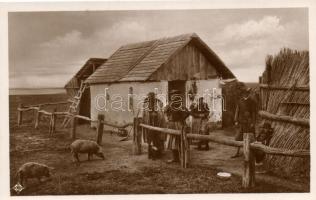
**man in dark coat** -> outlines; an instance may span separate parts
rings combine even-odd
[[[156,98],[156,96],[154,92],[150,92],[147,97],[144,101],[144,103],[143,122],[146,124],[158,127],[163,127],[165,122],[164,117],[163,109],[163,105],[161,101],[160,100]],[[143,131],[144,141],[148,143],[148,158],[151,159],[156,159],[161,157],[164,149],[164,143],[166,138],[165,134],[162,134],[156,131],[144,129]]]
[[[241,89],[241,97],[238,101],[237,105],[234,119],[236,127],[237,127],[237,132],[235,138],[236,141],[242,141],[243,139],[243,133],[255,133],[255,126],[256,120],[257,108],[255,100],[251,97],[250,88],[246,88],[245,86],[239,89]],[[236,153],[232,158],[238,157],[239,155],[240,147],[238,147]]]

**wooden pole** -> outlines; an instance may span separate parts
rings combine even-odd
[[[134,119],[133,126],[134,133],[133,134],[133,149],[134,155],[140,155],[142,154],[141,137],[142,136],[141,127],[139,125],[141,122],[142,118],[135,117]]]
[[[34,128],[37,129],[38,129],[40,118],[40,114],[42,113],[38,112],[41,110],[41,106],[38,106],[38,109],[35,114],[35,123]]]
[[[22,124],[22,123],[23,117],[22,119],[23,116],[22,115],[23,113],[24,112],[18,109],[18,126],[21,126]],[[18,107],[18,108],[22,108],[23,106],[23,105],[21,102]]]
[[[180,150],[181,158],[181,164],[182,168],[187,168],[188,151],[187,137],[186,136],[185,126],[186,125],[182,124],[181,135],[181,146],[180,144],[181,152]]]
[[[76,130],[77,120],[75,116],[72,116],[71,123],[70,134],[71,132],[71,139],[75,140],[76,138]]]
[[[50,136],[51,134],[52,136],[55,131],[56,118],[56,114],[55,113],[57,110],[55,107],[53,113],[52,111],[51,119],[50,132]]]
[[[255,159],[254,154],[251,150],[250,145],[250,143],[254,141],[254,134],[252,133],[244,133],[243,136],[243,144],[244,162],[244,168],[243,175],[242,186],[245,188],[250,188],[255,186]]]
[[[279,121],[286,122],[308,127],[310,126],[310,120],[305,118],[298,118],[290,116],[279,115],[270,113],[266,111],[259,111],[258,114],[263,118],[275,121]]]
[[[289,90],[294,86],[274,86],[267,84],[260,84],[259,87],[264,89],[275,90]],[[308,92],[310,89],[308,85],[305,85],[301,86],[297,86],[293,88],[293,90],[304,91]]]
[[[100,145],[102,142],[103,133],[104,125],[103,123],[104,119],[104,115],[100,114],[98,115],[97,130],[97,135],[96,142]]]

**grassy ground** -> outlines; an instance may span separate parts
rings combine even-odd
[[[32,161],[43,163],[55,168],[52,178],[41,183],[36,180],[30,180],[26,189],[19,194],[17,194],[11,189],[11,195],[57,195],[80,194],[142,194],[155,193],[159,194],[166,193],[228,193],[251,192],[298,192],[295,188],[291,189],[278,185],[257,181],[257,186],[249,190],[245,190],[241,188],[241,177],[234,175],[228,179],[221,178],[216,175],[219,170],[217,165],[225,164],[231,167],[238,167],[242,164],[241,160],[229,160],[229,156],[234,152],[233,148],[219,145],[211,144],[212,150],[208,152],[200,152],[192,150],[192,162],[188,169],[182,169],[176,164],[169,165],[165,162],[170,156],[167,151],[163,159],[154,161],[148,160],[145,153],[139,156],[132,155],[132,144],[131,140],[121,142],[119,137],[115,135],[104,134],[102,145],[106,160],[95,159],[90,162],[86,161],[86,155],[81,155],[80,158],[83,162],[78,166],[73,163],[71,157],[68,147],[72,141],[69,138],[68,130],[57,128],[57,133],[52,136],[48,136],[48,122],[41,122],[38,130],[34,129],[33,117],[34,113],[30,112],[23,116],[23,125],[17,128],[16,119],[16,108],[19,102],[26,104],[34,104],[42,102],[55,101],[61,101],[67,98],[63,95],[37,95],[35,96],[10,96],[10,178],[12,187],[16,184],[17,179],[14,175],[17,170],[23,163]],[[83,125],[77,129],[79,138],[95,139],[95,130],[90,129],[88,125]],[[62,119],[58,119],[59,125]]]

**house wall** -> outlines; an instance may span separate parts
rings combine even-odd
[[[133,122],[133,118],[137,116],[141,117],[142,115],[140,109],[142,106],[142,102],[149,92],[155,92],[159,95],[163,94],[167,94],[168,82],[164,81],[159,82],[125,82],[109,84],[99,84],[90,86],[91,94],[91,116],[92,120],[97,120],[98,114],[105,114],[105,121],[116,124],[123,124]],[[167,101],[164,98],[160,98],[165,106]],[[129,95],[131,87],[133,90],[133,95]],[[129,97],[132,97],[132,101],[129,101]],[[96,126],[96,124],[92,124],[92,128]],[[130,102],[133,102],[132,105],[129,106]],[[106,93],[107,95],[108,98],[106,98]]]
[[[164,106],[167,104],[168,85],[168,81],[163,81],[159,82],[126,82],[110,84],[104,84],[92,85],[90,86],[91,94],[91,116],[92,120],[97,120],[98,114],[104,114],[107,122],[118,124],[123,124],[133,122],[133,118],[137,116],[141,117],[142,115],[141,109],[143,100],[149,92],[156,92],[159,99],[163,102]],[[205,100],[208,104],[210,109],[210,115],[209,122],[218,122],[222,121],[222,101],[220,97],[221,93],[221,89],[219,87],[219,79],[212,79],[208,80],[196,80],[197,90],[195,101],[200,97],[204,95]],[[190,89],[193,81],[186,81],[186,94]],[[129,96],[133,96],[133,102],[129,110]],[[133,88],[133,95],[128,95],[130,92],[130,88]],[[191,105],[192,101],[187,101],[187,108]],[[96,124],[92,122],[92,127],[96,127]],[[111,129],[109,126],[104,129]]]

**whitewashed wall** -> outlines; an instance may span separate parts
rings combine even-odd
[[[92,120],[97,120],[98,114],[104,114],[106,121],[117,124],[123,124],[133,122],[133,118],[137,116],[141,117],[142,113],[139,111],[142,104],[143,100],[149,92],[156,92],[158,96],[167,94],[168,88],[168,81],[162,81],[160,82],[126,82],[110,84],[103,84],[91,85],[90,89],[91,91],[91,116]],[[128,101],[129,95],[130,87],[134,88],[133,89],[133,103],[132,107],[128,108],[129,100]],[[160,98],[165,106],[166,104],[166,99]],[[105,94],[108,94],[109,99],[106,100]],[[91,126],[94,127],[97,125],[92,122]],[[123,109],[117,109],[121,107]]]
[[[142,117],[142,112],[139,111],[143,101],[149,92],[156,92],[159,98],[163,103],[165,107],[168,91],[168,81],[162,81],[160,82],[126,82],[111,84],[103,84],[91,85],[90,89],[91,93],[91,116],[92,120],[97,120],[98,114],[104,114],[106,121],[116,124],[123,124],[132,122],[134,117],[138,116]],[[204,98],[210,109],[210,115],[209,122],[218,122],[222,121],[222,100],[221,96],[222,92],[219,86],[219,79],[214,79],[210,80],[196,80],[197,90],[197,94],[195,100],[204,95]],[[133,87],[133,103],[132,107],[128,107],[129,102],[128,100],[130,87]],[[186,94],[191,87],[193,81],[186,81]],[[187,107],[189,107],[192,102],[187,98]],[[108,94],[109,100],[106,100],[106,93]],[[90,125],[95,128],[96,124],[93,123]],[[105,129],[109,129],[109,127],[105,127]],[[121,107],[123,109],[116,109]]]
[[[210,114],[209,121],[212,122],[218,122],[222,121],[222,97],[221,99],[222,91],[220,87],[219,80],[220,79],[213,79],[211,80],[196,80],[197,89],[197,93],[196,97],[194,101],[197,101],[199,97],[204,97],[204,101],[207,102],[210,110]],[[193,81],[187,81],[186,84],[186,91],[188,92],[192,85]],[[189,106],[193,102],[189,101],[188,101]]]

